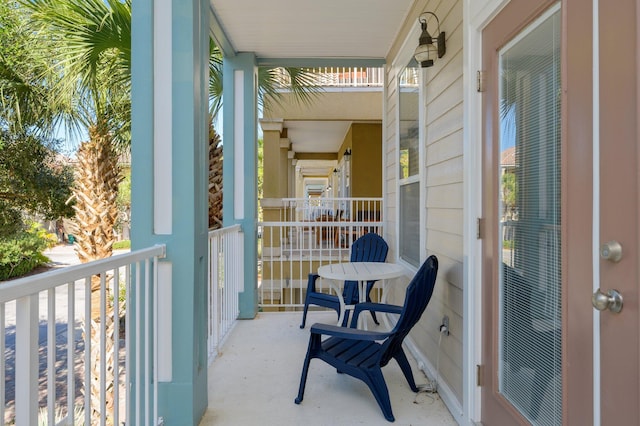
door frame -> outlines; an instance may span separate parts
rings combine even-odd
[[[481,242],[477,237],[478,223],[482,209],[482,161],[481,157],[482,147],[482,98],[477,87],[478,71],[482,70],[482,30],[510,0],[485,0],[483,4],[477,0],[463,0],[464,43],[463,78],[464,83],[463,116],[463,169],[468,172],[463,180],[464,214],[463,249],[466,260],[463,264],[464,285],[463,370],[463,419],[468,424],[481,424],[481,389],[478,385],[478,369],[482,362],[482,310],[481,295],[482,291]]]

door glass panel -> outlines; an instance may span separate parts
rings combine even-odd
[[[560,8],[558,4],[527,27],[499,52],[500,82],[499,107],[500,149],[501,157],[499,174],[500,198],[499,214],[500,306],[499,344],[500,356],[499,391],[534,425],[560,425],[562,408],[561,354],[561,166],[560,162],[561,146]]]

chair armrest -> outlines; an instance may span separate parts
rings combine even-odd
[[[335,325],[319,323],[317,323],[312,326],[310,330],[312,334],[317,334],[326,335],[348,339],[353,340],[371,341],[382,340],[388,337],[391,333],[385,332],[369,331],[343,327]]]
[[[366,303],[359,303],[355,306],[352,318],[351,324],[351,328],[355,328],[357,324],[359,315],[363,311],[386,312],[386,313],[401,314],[404,306],[400,306],[394,305],[368,302]]]
[[[308,278],[307,293],[312,292],[317,292],[316,289],[315,284],[319,276],[317,273],[308,273]]]

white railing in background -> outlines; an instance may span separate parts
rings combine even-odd
[[[382,209],[382,198],[329,198],[317,197],[315,198],[283,198],[280,219],[282,221],[290,221],[294,220],[301,221],[380,221]]]
[[[384,227],[382,198],[322,198],[300,199],[288,198],[282,200],[281,207],[275,208],[279,213],[279,220],[259,222],[259,231],[258,290],[259,306],[265,311],[295,310],[303,307],[309,273],[317,271],[318,267],[326,264],[349,261],[351,245],[359,237],[371,231],[382,236]],[[320,280],[318,284],[322,291],[328,291],[329,285]],[[272,219],[275,214],[268,214]]]
[[[244,240],[240,224],[209,232],[209,257],[208,334],[209,362],[213,361],[220,347],[235,323],[239,313],[239,293],[244,292]]]
[[[321,67],[307,69],[314,74],[311,80],[310,85],[329,88],[334,87],[342,88],[353,87],[373,87],[380,88],[384,86],[384,68],[380,67]],[[407,67],[400,76],[400,81],[403,86],[418,86],[418,77],[420,68],[412,67]],[[283,69],[279,68],[275,70],[277,80],[281,89],[288,89],[290,86],[290,75]]]
[[[380,67],[322,67],[309,69],[310,72],[314,73],[312,84],[317,86],[326,87],[382,87],[384,83],[384,69]],[[282,69],[277,69],[276,71],[282,88],[286,88],[290,86],[290,76]]]
[[[84,264],[65,268],[2,283],[0,287],[0,358],[0,397],[3,402],[0,425],[75,424],[71,417],[78,406],[84,414],[82,422],[86,425],[111,421],[117,425],[123,422],[134,424],[155,424],[157,417],[157,267],[159,258],[164,257],[165,248],[161,245]],[[85,332],[86,319],[91,318],[91,280],[99,286],[100,298],[99,348],[92,347],[91,334]],[[99,399],[92,400],[90,388],[93,378],[91,363],[99,367]],[[114,407],[106,408],[106,392],[112,392]],[[108,369],[113,371],[115,379],[110,384],[105,381],[105,373]],[[100,418],[92,418],[93,409],[98,409]],[[106,330],[107,320],[113,320],[113,328]],[[134,414],[135,419],[126,419],[126,413]],[[124,342],[119,338],[124,330]],[[113,335],[107,336],[106,331],[113,331]],[[44,418],[38,420],[39,411]],[[120,328],[124,319],[125,329]]]

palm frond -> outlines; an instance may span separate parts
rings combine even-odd
[[[272,67],[266,68],[260,67],[258,73],[259,97],[258,101],[263,108],[269,106],[263,101],[267,98],[276,105],[280,105],[282,101],[282,93],[293,93],[293,99],[301,105],[308,105],[312,103],[317,95],[323,92],[323,87],[317,84],[317,74],[312,70],[307,68],[279,67]]]
[[[209,112],[212,118],[216,117],[222,106],[223,80],[223,64],[222,53],[212,40],[210,40],[209,69]]]
[[[130,137],[128,131],[118,135],[119,130],[131,125],[127,123],[116,123],[118,117],[130,120],[130,111],[119,114],[114,117],[107,117],[114,112],[114,94],[124,93],[128,98],[130,94],[131,46],[131,0],[19,0],[31,10],[33,19],[42,37],[55,40],[57,49],[51,52],[55,59],[56,67],[50,70],[50,74],[62,77],[54,88],[61,117],[67,124],[67,131],[73,134],[78,134],[78,129],[87,128],[99,120],[115,125],[112,130],[114,139],[123,141]],[[117,110],[130,105],[130,101],[117,100]]]

